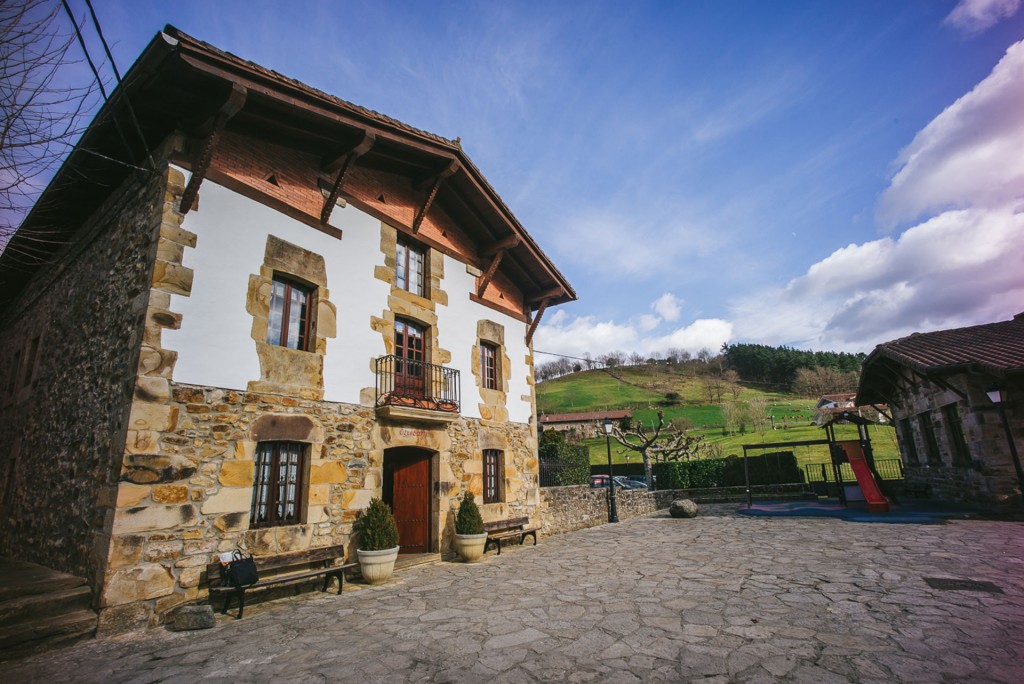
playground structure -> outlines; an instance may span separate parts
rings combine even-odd
[[[867,428],[873,422],[853,412],[842,412],[834,415],[822,427],[826,432],[826,439],[743,445],[745,482],[748,510],[753,504],[747,460],[748,451],[756,451],[817,445],[828,445],[836,481],[839,485],[838,496],[841,504],[845,507],[852,501],[865,501],[869,512],[890,512],[890,501],[896,502],[891,492],[884,491],[884,481],[876,470],[870,437]],[[857,426],[859,439],[837,440],[834,427],[838,423],[849,423]],[[844,485],[840,470],[842,463],[849,463],[857,481],[857,485]]]

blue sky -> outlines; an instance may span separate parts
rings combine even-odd
[[[463,147],[575,287],[581,301],[549,310],[534,341],[536,349],[570,354],[712,348],[739,341],[858,351],[911,332],[1002,320],[1024,310],[1024,47],[1022,0],[861,0],[753,2],[202,2],[146,3],[100,0],[94,4],[123,71],[164,23],[331,93],[439,134],[462,139]]]

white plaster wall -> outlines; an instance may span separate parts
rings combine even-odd
[[[263,265],[267,236],[271,234],[324,257],[330,301],[337,307],[337,337],[328,339],[324,371],[325,400],[358,404],[360,389],[374,386],[372,360],[386,352],[381,334],[370,329],[371,317],[379,317],[386,308],[390,286],[374,277],[374,267],[382,263],[380,221],[350,206],[332,211],[331,225],[344,231],[341,241],[206,179],[201,188],[200,210],[187,213],[182,227],[198,235],[196,248],[185,250],[183,264],[195,271],[191,296],[172,296],[171,310],[183,314],[180,330],[163,330],[163,347],[179,352],[173,379],[178,382],[242,390],[260,375],[255,343],[251,337],[252,317],[245,309],[249,277]],[[510,421],[527,424],[531,417],[531,403],[520,398],[530,394],[526,365],[525,323],[469,300],[476,283],[464,264],[446,255],[443,288],[448,294],[449,305],[437,307],[440,347],[452,351],[450,366],[460,371],[462,415],[479,419],[480,394],[471,371],[478,320],[490,320],[505,327],[505,351],[511,362],[511,378],[507,395]]]
[[[526,326],[523,322],[472,301],[468,295],[475,290],[476,278],[467,272],[465,264],[445,255],[444,278],[442,287],[448,294],[449,306],[438,306],[438,325],[441,348],[448,349],[452,355],[451,366],[460,370],[462,414],[468,417],[479,418],[480,391],[472,374],[472,353],[477,341],[477,321],[489,320],[503,326],[505,331],[505,351],[511,363],[511,375],[507,396],[507,405],[510,422],[527,423],[531,416],[531,403],[520,398],[531,393],[527,380],[527,365],[525,361],[528,351],[525,341]]]
[[[330,301],[337,307],[337,337],[328,339],[324,370],[325,400],[358,403],[360,389],[375,384],[370,360],[384,353],[382,337],[370,329],[370,316],[379,316],[386,307],[389,286],[373,277],[374,265],[383,261],[380,249],[380,222],[351,207],[336,207],[330,223],[344,232],[341,240],[336,239],[206,179],[201,189],[200,210],[187,213],[183,227],[197,235],[196,249],[186,249],[182,263],[195,271],[190,297],[173,296],[171,309],[182,314],[181,329],[164,331],[163,345],[178,352],[174,381],[242,390],[261,376],[255,343],[251,336],[252,317],[245,309],[249,275],[258,274],[264,260],[267,236],[271,234],[324,257]]]

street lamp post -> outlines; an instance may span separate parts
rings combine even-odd
[[[1004,402],[1006,398],[1006,392],[998,387],[993,385],[986,393],[991,402],[997,406],[1010,450],[1011,455],[1015,469],[1022,498],[1024,500],[1024,474],[1011,429],[1009,424],[1004,406]]]
[[[612,456],[610,442],[613,426],[613,422],[607,417],[602,424],[606,435],[608,462],[609,494],[608,503],[608,523],[618,523],[617,509],[615,487],[615,483],[613,475]]]

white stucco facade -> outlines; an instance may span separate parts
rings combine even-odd
[[[391,285],[373,276],[375,267],[385,264],[381,246],[381,221],[351,206],[335,208],[330,224],[343,232],[340,240],[207,179],[203,184],[199,208],[188,213],[182,227],[198,236],[195,249],[186,249],[182,263],[195,272],[190,297],[172,295],[171,308],[182,315],[180,329],[164,331],[164,345],[178,354],[173,378],[176,382],[241,390],[261,375],[253,332],[253,318],[245,308],[250,277],[260,272],[268,239],[271,235],[324,257],[329,298],[337,310],[337,335],[327,340],[323,374],[325,401],[359,403],[361,389],[374,386],[373,359],[387,353],[381,333],[371,329],[371,320],[387,309]],[[449,366],[460,371],[462,416],[479,419],[480,394],[472,373],[472,353],[477,342],[477,321],[488,320],[504,327],[505,354],[511,365],[506,404],[511,422],[528,423],[531,415],[528,350],[525,340],[526,323],[470,300],[477,281],[458,260],[445,255],[443,289],[448,295],[448,305],[436,305],[438,345],[452,353]]]

